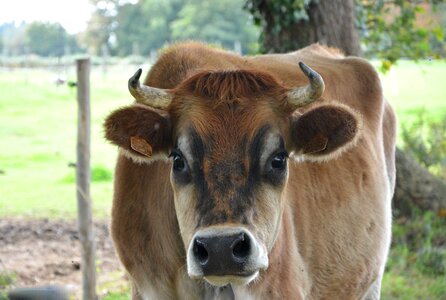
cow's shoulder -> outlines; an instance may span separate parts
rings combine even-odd
[[[337,61],[336,66],[340,66],[340,68],[334,68],[332,72],[336,73],[336,77],[341,77],[342,85],[336,88],[342,91],[339,97],[343,102],[359,111],[363,115],[365,122],[374,132],[378,132],[382,122],[385,101],[381,81],[375,68],[367,60],[356,57],[347,57]]]
[[[353,108],[362,114],[368,124],[378,126],[381,121],[383,112],[384,102],[383,92],[381,82],[378,73],[371,63],[364,59],[357,57],[349,56],[345,56],[335,48],[331,48],[316,44],[288,54],[297,60],[301,60],[308,64],[321,74],[324,80],[326,89],[322,97],[326,100],[340,102]]]

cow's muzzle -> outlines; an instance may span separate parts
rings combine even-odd
[[[211,227],[206,229],[198,231],[194,236],[190,244],[187,257],[188,271],[189,275],[193,278],[203,278],[211,284],[219,286],[225,285],[229,283],[239,285],[247,284],[255,278],[258,274],[259,270],[268,268],[268,258],[265,249],[254,237],[249,231],[239,227]]]

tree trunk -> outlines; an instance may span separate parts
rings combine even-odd
[[[307,10],[309,21],[302,20],[285,26],[281,24],[279,33],[275,22],[281,22],[280,15],[274,15],[270,7],[272,0],[259,0],[257,7],[266,24],[263,38],[264,48],[269,52],[286,52],[302,48],[316,42],[326,45],[336,47],[344,51],[346,55],[361,55],[358,31],[355,25],[355,7],[354,0],[326,0],[312,1]],[[446,186],[445,182],[431,174],[400,150],[397,150],[396,159],[397,176],[395,194],[393,199],[394,213],[409,216],[414,206],[422,210],[432,210],[443,213],[446,208]]]
[[[320,0],[318,3],[312,2],[306,10],[310,20],[301,20],[286,27],[276,34],[275,23],[280,16],[274,16],[269,9],[263,12],[266,20],[266,24],[264,36],[264,48],[269,52],[284,52],[305,47],[310,43],[318,42],[325,45],[342,48],[346,55],[352,55],[361,56],[361,51],[358,32],[355,26],[355,17],[354,0]],[[270,0],[265,0],[265,9]]]
[[[407,216],[411,214],[414,206],[422,210],[432,210],[438,213],[444,213],[444,209],[446,208],[446,183],[439,178],[435,177],[417,163],[412,157],[397,149],[396,154],[396,166],[397,170],[395,194],[393,199],[394,213],[397,216],[402,215]]]

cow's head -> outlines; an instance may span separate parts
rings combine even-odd
[[[243,70],[199,73],[187,79],[173,90],[163,90],[139,84],[140,70],[129,81],[129,89],[139,104],[118,110],[110,115],[105,123],[106,137],[121,148],[124,153],[138,163],[149,163],[157,159],[171,157],[171,183],[173,188],[176,213],[187,256],[187,271],[192,278],[203,278],[213,285],[246,284],[258,276],[259,271],[268,267],[268,255],[272,249],[279,231],[284,203],[284,192],[288,177],[288,158],[322,161],[335,157],[354,141],[359,129],[359,116],[349,108],[338,104],[311,104],[323,94],[324,84],[321,76],[304,64],[299,65],[311,82],[308,86],[291,89],[283,86],[271,75],[260,72]]]

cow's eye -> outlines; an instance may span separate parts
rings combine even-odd
[[[287,154],[285,153],[279,153],[274,156],[271,161],[271,166],[273,169],[280,170],[284,169],[286,165]]]
[[[185,168],[185,163],[183,158],[181,154],[175,151],[170,154],[171,158],[172,156],[173,162],[173,170],[176,171],[183,171]]]

